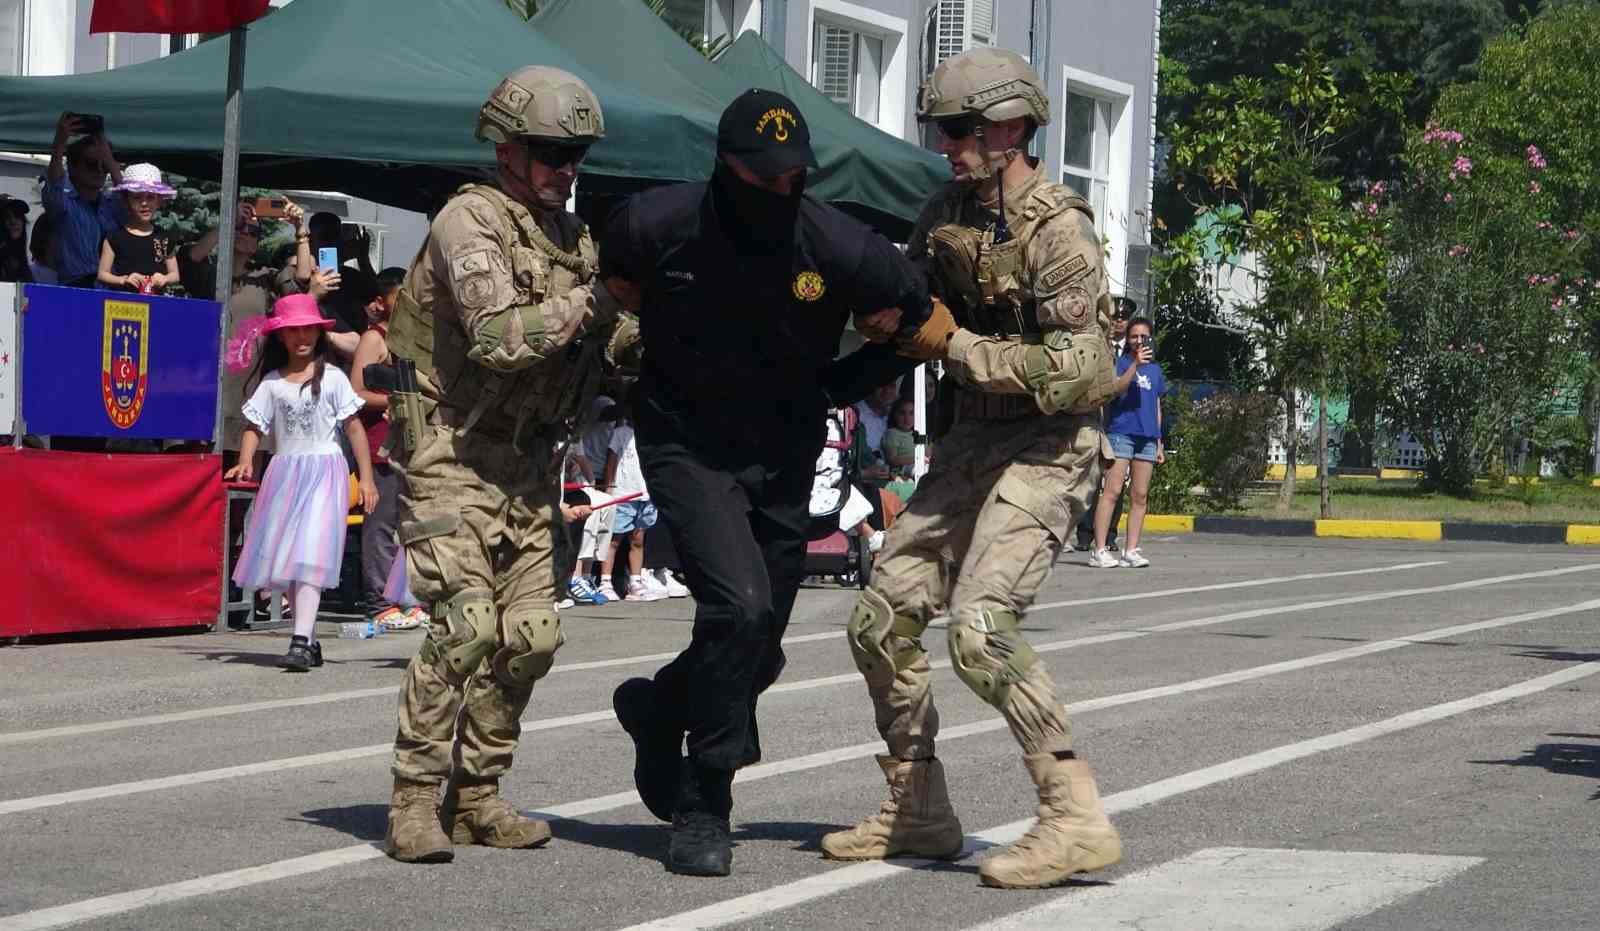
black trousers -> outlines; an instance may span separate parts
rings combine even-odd
[[[816,459],[801,451],[779,464],[721,465],[677,442],[639,443],[642,470],[663,524],[671,536],[686,582],[697,602],[690,645],[653,678],[665,709],[686,732],[688,757],[703,766],[730,771],[760,760],[761,752],[755,714],[757,698],[778,679],[785,662],[781,643],[804,572],[809,499]]]

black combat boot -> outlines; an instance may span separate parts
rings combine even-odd
[[[631,678],[614,690],[613,705],[618,721],[636,744],[636,760],[633,773],[635,785],[647,809],[660,820],[671,822],[678,797],[682,758],[683,730],[662,717],[663,705],[651,680],[644,678]]]
[[[713,769],[684,760],[666,865],[669,871],[684,875],[707,876],[728,876],[731,871],[731,850],[730,827],[732,770]]]

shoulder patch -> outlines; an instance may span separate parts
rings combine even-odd
[[[480,249],[450,257],[450,278],[456,298],[462,308],[471,311],[481,310],[490,304],[495,295],[496,288],[494,270],[496,265],[493,253],[487,249]]]
[[[1064,287],[1086,276],[1089,272],[1088,261],[1080,254],[1074,254],[1044,272],[1040,276],[1037,290],[1044,295],[1052,294]]]

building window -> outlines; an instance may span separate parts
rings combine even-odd
[[[938,0],[934,65],[940,63],[973,47],[992,45],[994,36],[994,0]]]
[[[1110,175],[1110,148],[1112,120],[1112,103],[1070,91],[1066,95],[1066,117],[1064,131],[1062,181],[1086,199],[1094,209],[1098,229],[1104,234]]]
[[[0,0],[0,75],[14,76],[23,74],[23,54],[25,46],[24,23],[24,12],[25,0]]]
[[[883,40],[819,18],[814,27],[811,82],[827,96],[859,118],[870,123],[878,123],[883,73]]]

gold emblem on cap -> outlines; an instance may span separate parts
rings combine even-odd
[[[788,120],[791,126],[796,123],[796,117],[785,108],[777,107],[768,110],[759,118],[755,126],[755,130],[758,135],[763,134],[769,122],[774,125],[775,131],[773,139],[779,142],[785,142],[789,137],[788,129],[784,126],[783,121]]]
[[[795,298],[805,302],[813,302],[820,299],[825,293],[825,281],[817,271],[806,270],[798,273],[793,282],[792,289]]]

